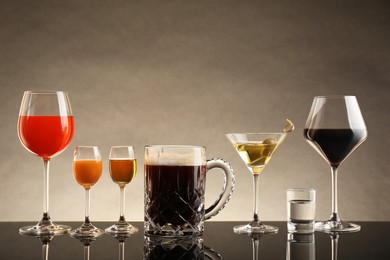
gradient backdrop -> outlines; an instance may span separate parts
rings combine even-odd
[[[126,215],[128,220],[143,220],[143,149],[145,144],[186,144],[207,146],[208,157],[222,157],[230,162],[236,173],[235,193],[229,204],[214,220],[249,220],[252,215],[252,177],[224,135],[228,132],[281,131],[287,117],[296,123],[296,130],[286,139],[260,178],[260,215],[263,220],[286,220],[286,189],[293,187],[314,187],[317,191],[317,219],[327,219],[331,210],[331,179],[328,165],[304,140],[302,132],[314,95],[347,94],[357,96],[369,130],[368,140],[349,157],[339,170],[339,203],[341,218],[348,220],[390,220],[389,134],[390,44],[390,1],[302,1],[227,1],[218,0],[182,1],[19,1],[3,0],[0,6],[0,119],[0,221],[39,220],[42,213],[42,164],[40,159],[28,153],[19,142],[16,129],[19,108],[24,90],[69,90],[76,125],[75,136],[67,150],[52,160],[50,182],[50,213],[54,220],[82,220],[84,212],[83,190],[74,180],[71,167],[73,150],[76,145],[98,145],[105,160],[103,176],[92,190],[91,221],[115,221],[119,216],[119,189],[111,180],[107,169],[110,145],[134,145],[138,161],[138,173],[133,182],[127,186]],[[211,203],[221,189],[222,177],[218,171],[212,171],[207,178],[207,204]]]

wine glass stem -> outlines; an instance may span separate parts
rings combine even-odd
[[[85,224],[89,224],[90,222],[89,218],[90,212],[90,188],[86,188],[85,191],[85,220]]]
[[[45,158],[43,159],[44,171],[44,178],[43,183],[44,181],[43,198],[43,220],[49,220],[50,218],[48,213],[49,209],[49,172],[50,160]]]
[[[338,214],[338,207],[337,188],[337,170],[338,168],[334,166],[331,167],[332,183],[332,215],[330,219],[332,221],[340,221]]]
[[[258,180],[259,176],[258,174],[253,174],[253,212],[254,210],[253,222],[259,222],[258,210],[258,196],[259,184]]]
[[[124,221],[125,220],[124,216],[125,206],[125,191],[124,187],[121,186],[120,189],[120,221]]]

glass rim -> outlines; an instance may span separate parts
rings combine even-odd
[[[110,149],[115,148],[126,148],[131,147],[129,148],[134,148],[134,146],[130,145],[114,145],[113,147],[112,145]]]
[[[304,192],[302,191],[309,192],[315,192],[317,191],[313,188],[289,188],[288,187],[287,192],[290,191],[299,191]]]
[[[316,98],[327,98],[331,99],[346,98],[356,98],[356,96],[354,95],[320,95],[318,96],[313,97]]]
[[[68,91],[56,90],[51,91],[49,90],[26,90],[28,91],[24,91],[24,93],[33,94],[54,94],[63,93],[67,94],[69,93]]]
[[[111,146],[108,158],[110,160],[136,160],[135,150],[134,146],[126,145],[122,145],[118,146]],[[117,152],[121,153],[119,152],[122,151],[126,151],[127,155],[119,157],[115,155],[111,154]]]
[[[188,145],[145,145],[145,149],[150,148],[167,148],[184,149],[197,149],[195,148],[202,149],[206,149],[206,147],[204,146]]]
[[[254,132],[233,132],[231,133],[225,133],[226,137],[228,135],[239,135],[237,134],[244,135],[282,135],[287,133],[285,132],[256,132],[258,133]]]

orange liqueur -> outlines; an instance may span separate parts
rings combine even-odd
[[[92,186],[98,181],[101,176],[102,172],[102,161],[100,160],[77,160],[73,162],[73,172],[74,176],[78,183],[86,189],[88,189]]]
[[[136,173],[136,159],[110,159],[109,162],[110,175],[111,175],[113,181],[121,186],[123,186],[129,183],[134,177]]]

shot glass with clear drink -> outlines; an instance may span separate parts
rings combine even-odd
[[[315,252],[315,237],[314,233],[310,234],[306,234],[288,233],[287,238],[286,256],[286,260],[314,260],[316,259]]]
[[[287,190],[287,228],[289,233],[305,234],[309,234],[314,232],[315,219],[315,196],[316,192],[314,189],[306,188],[294,188]]]

